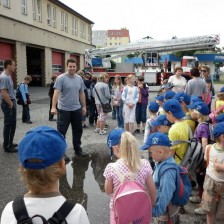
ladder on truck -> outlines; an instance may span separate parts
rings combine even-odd
[[[91,58],[98,56],[103,58],[108,55],[111,57],[105,58],[105,60],[109,60],[137,52],[141,54],[145,52],[155,52],[159,53],[164,52],[170,52],[188,50],[210,49],[213,48],[220,43],[219,35],[215,34],[216,35],[208,35],[191,37],[167,40],[158,41],[154,40],[143,39],[138,41],[126,44],[109,47],[92,49],[86,49],[85,54],[85,60],[91,65]]]

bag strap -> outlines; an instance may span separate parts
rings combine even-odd
[[[14,214],[17,220],[17,223],[19,224],[26,223],[30,218],[27,211],[24,200],[24,196],[20,195],[18,196],[14,199],[14,200],[12,205]]]
[[[47,221],[51,224],[61,224],[66,218],[73,208],[75,207],[76,203],[72,202],[73,201],[66,200],[58,210],[58,211],[55,212],[53,216]]]
[[[100,97],[99,96],[99,95],[94,85],[94,89],[101,104],[102,105],[103,104]]]

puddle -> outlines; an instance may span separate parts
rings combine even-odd
[[[109,223],[109,202],[110,198],[104,191],[104,180],[103,173],[107,164],[111,161],[107,150],[109,149],[105,148],[105,144],[92,144],[90,145],[86,145],[84,149],[86,152],[85,148],[89,149],[90,157],[88,158],[79,158],[75,157],[71,162],[66,165],[66,175],[60,179],[60,191],[65,197],[83,205],[87,211],[89,219],[91,224],[104,224]]]

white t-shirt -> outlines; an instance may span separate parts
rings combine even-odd
[[[40,198],[24,197],[26,208],[30,217],[31,217],[38,214],[43,216],[47,219],[51,218],[55,212],[59,209],[66,199],[62,196],[56,196],[54,197],[44,198]],[[85,210],[82,205],[78,204],[76,204],[72,211],[69,214],[66,219],[67,223],[70,224],[89,224],[89,221]],[[1,220],[1,224],[17,224],[17,221],[14,215],[12,205],[13,202],[11,200],[5,207],[2,213]],[[33,219],[33,223],[36,224],[42,224],[42,219],[41,221],[38,217],[37,219]]]
[[[175,93],[180,92],[184,92],[185,88],[187,82],[185,78],[181,76],[178,78],[177,79],[176,75],[171,75],[173,76],[169,77],[168,84],[169,82],[173,83],[174,87],[172,89]]]

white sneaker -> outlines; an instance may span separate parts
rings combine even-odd
[[[99,134],[101,135],[105,135],[107,133],[104,129],[102,132],[101,130]]]
[[[206,213],[203,209],[202,207],[198,207],[200,208],[196,208],[194,211],[195,213],[201,215],[205,215]]]
[[[100,129],[95,129],[94,132],[96,133],[100,133]]]
[[[189,200],[194,203],[200,203],[201,202],[201,198],[198,196],[193,196],[189,197]]]

